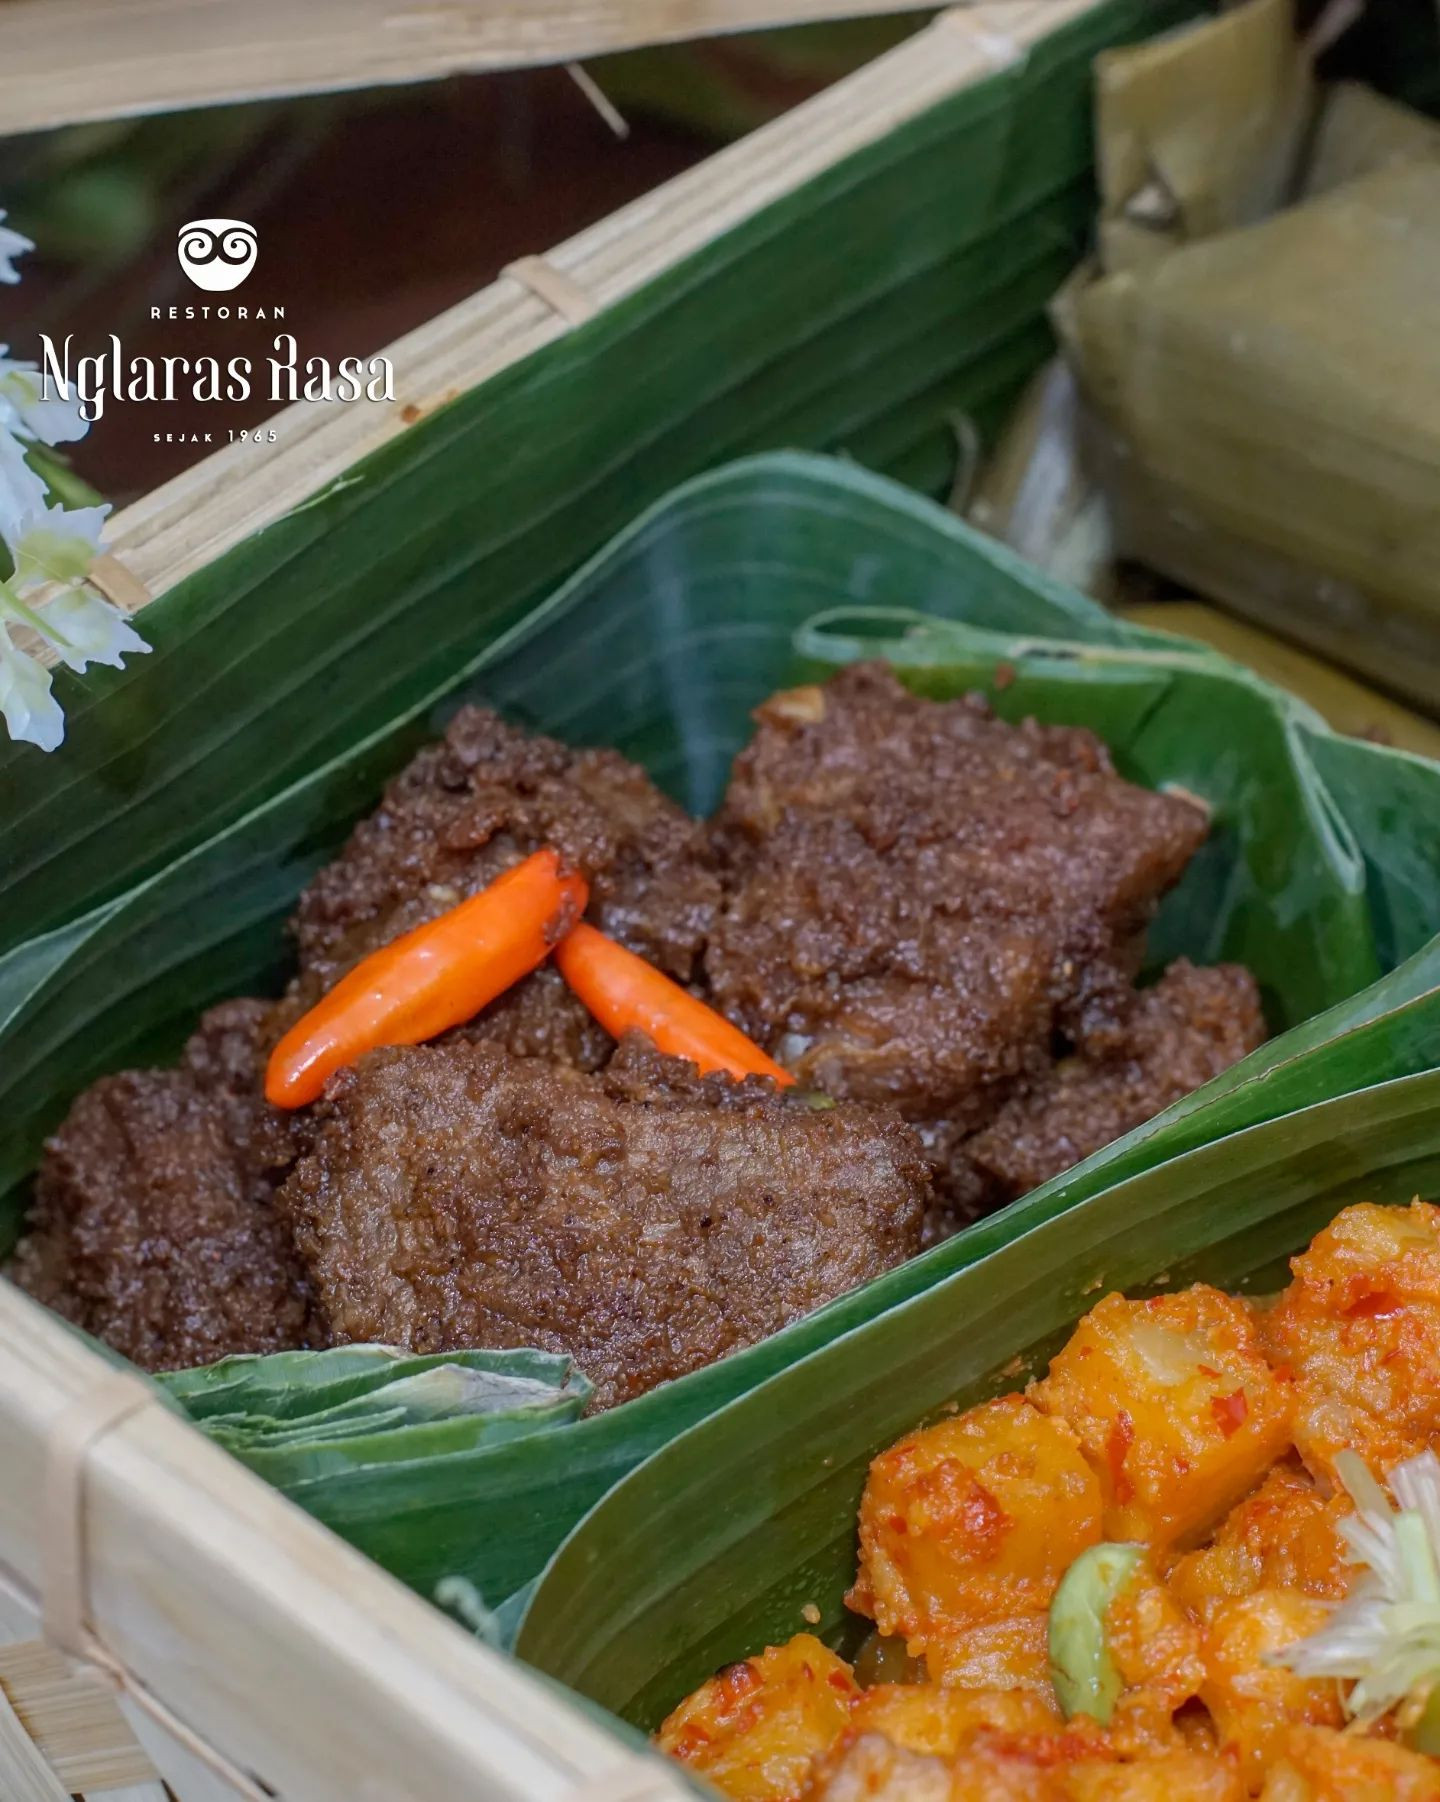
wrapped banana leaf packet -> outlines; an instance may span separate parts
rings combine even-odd
[[[988,1688],[886,1590],[918,1509],[901,1468],[945,1431],[990,1449],[940,1462],[957,1534],[985,1521],[995,1544],[1048,1495],[1071,1499],[1028,1538],[1013,1620],[978,1576],[965,1592],[1010,1694],[981,1724],[1101,1761],[1129,1704],[1106,1613],[1137,1570],[1165,1584],[1261,1485],[1318,1518],[1422,1451],[1426,1383],[1391,1345],[1407,1387],[1345,1415],[1399,1434],[1366,1487],[1284,1386],[1311,1381],[1299,1257],[1363,1338],[1439,1283],[1440,1171],[1440,548],[1430,495],[1440,458],[1440,366],[1427,325],[1440,270],[1440,125],[1330,66],[1332,11],[1257,0],[1213,14],[1105,0],[975,83],[670,273],[425,416],[328,488],[179,583],[145,611],[154,657],[62,694],[71,738],[48,762],[0,747],[0,1253],[5,1274],[151,1380],[202,1434],[463,1625],[583,1693],[720,1783],[717,1669],[736,1691],[821,1698],[859,1736],[878,1689]],[[1377,1715],[1328,1690],[1305,1726],[1411,1757],[1440,1675],[1425,1665]],[[1217,1754],[1199,1683],[1124,1753]],[[1063,1359],[1080,1332],[1136,1408],[1108,1415]],[[1206,1802],[1259,1793],[1262,1753],[1248,1740]],[[1081,927],[1057,949],[1032,891],[1064,887]],[[1057,1627],[1049,1610],[1071,1565],[1092,1585]],[[851,1764],[829,1794],[899,1794]],[[934,1761],[931,1739],[892,1716],[902,1752]],[[991,1494],[1035,1453],[1030,1490]]]
[[[1316,61],[1327,46],[1324,13],[1306,35],[1289,0],[1254,0],[1096,62],[1096,135],[1101,206],[1095,256],[1058,297],[1053,316],[1081,395],[1080,458],[1108,499],[1115,551],[1433,712],[1440,710],[1440,607],[1430,493],[1440,455],[1440,366],[1430,325],[1440,258],[1440,124],[1354,80],[1321,78]]]

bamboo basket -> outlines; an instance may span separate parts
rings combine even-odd
[[[127,1802],[214,1802],[235,1796],[324,1802],[465,1796],[479,1802],[658,1802],[692,1793],[682,1777],[553,1685],[486,1648],[260,1482],[0,1279],[0,1794],[9,1802],[55,1802],[68,1793]],[[400,387],[394,407],[292,405],[273,419],[278,441],[263,462],[239,444],[223,450],[114,518],[105,589],[132,612],[337,487],[352,466],[449,401],[536,357],[591,320],[657,284],[973,86],[1020,66],[1049,35],[1107,10],[1107,0],[994,0],[947,11],[903,47],[686,175],[545,254],[513,264],[497,282],[390,348]],[[313,47],[339,9],[274,8],[291,35],[310,32],[288,81],[274,87],[243,62],[205,86],[182,61],[118,102],[90,58],[78,58],[57,104],[73,119],[174,104],[177,81],[191,100],[390,79],[576,55],[625,43],[846,9],[755,4],[431,9],[433,29],[387,60],[372,47],[347,71],[317,68]],[[0,130],[55,123],[25,110],[41,28],[62,17],[68,41],[90,23],[173,16],[176,0],[97,7],[93,0],[14,0],[0,9]],[[213,52],[244,8],[212,7]],[[626,514],[653,497],[649,490],[624,496]],[[604,27],[586,37],[575,21],[600,16]],[[450,37],[433,21],[454,10]],[[264,36],[247,10],[246,38]]]
[[[53,1802],[71,1792],[125,1802],[218,1802],[222,1798],[563,1798],[618,1802],[690,1794],[676,1773],[623,1741],[556,1689],[481,1645],[151,1401],[138,1407],[109,1364],[0,1279],[0,1791],[8,1802]],[[546,254],[514,264],[497,282],[389,348],[400,382],[396,405],[333,409],[297,402],[273,419],[278,442],[263,463],[238,444],[222,450],[114,518],[102,582],[109,597],[132,612],[341,478],[350,466],[444,402],[536,353],[955,93],[1025,56],[1046,33],[1087,13],[1093,0],[1000,0],[944,15],[922,35],[769,127]],[[184,59],[127,88],[101,56],[72,59],[67,82],[34,101],[47,43],[97,45],[89,32],[176,20],[178,6],[87,6],[83,0],[21,0],[0,10],[0,129],[9,131],[189,101],[416,77],[452,69],[569,57],[634,42],[845,10],[815,5],[475,8],[446,36],[434,22],[387,63],[371,48],[347,71],[323,75],[312,54],[335,28],[302,8],[275,8],[292,51],[302,28],[309,46],[280,88],[218,52],[244,12],[244,43],[264,40],[248,8],[211,7],[209,54],[187,69]]]

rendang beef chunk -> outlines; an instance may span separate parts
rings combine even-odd
[[[373,1051],[333,1080],[317,1109],[312,1143],[279,1194],[335,1341],[381,1340],[425,1353],[466,1346],[534,1346],[570,1353],[596,1386],[598,1406],[609,1407],[753,1343],[917,1251],[928,1190],[919,1140],[896,1116],[849,1104],[817,1108],[761,1079],[703,1078],[632,1035],[598,1076],[524,1057],[482,1040]]]
[[[825,685],[779,693],[757,710],[758,732],[739,757],[713,833],[727,892],[706,953],[706,973],[716,1004],[807,1084],[848,1100],[893,1103],[926,1133],[938,1184],[932,1235],[1017,1192],[989,1137],[982,1175],[966,1144],[1023,1095],[1026,1133],[1041,1141],[1048,1106],[1066,1114],[1049,1137],[1053,1156],[1028,1161],[1051,1175],[1063,1141],[1082,1157],[1197,1082],[1251,1048],[1263,1031],[1254,980],[1237,967],[1214,973],[1196,1013],[1165,1006],[1163,1034],[1134,988],[1150,917],[1206,836],[1206,814],[1187,798],[1138,788],[1117,777],[1105,745],[1085,729],[1002,723],[979,696],[939,702],[910,694],[882,664],[850,666]],[[1089,1073],[1091,1103],[1079,1106],[1055,1085],[1056,1057]],[[1178,975],[1166,994],[1181,999],[1196,986]]]

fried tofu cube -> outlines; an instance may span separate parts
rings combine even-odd
[[[912,1655],[925,1655],[962,1635],[969,1626],[1044,1610],[1068,1564],[1101,1536],[1101,1489],[1068,1425],[1047,1417],[1018,1395],[1011,1394],[907,1435],[872,1461],[860,1508],[860,1566],[850,1605],[873,1618],[883,1633],[902,1635]]]
[[[1353,1506],[1343,1492],[1326,1498],[1305,1471],[1291,1462],[1274,1467],[1259,1487],[1231,1510],[1209,1544],[1178,1558],[1166,1578],[1178,1600],[1199,1620],[1207,1620],[1222,1604],[1266,1588],[1292,1589],[1313,1597],[1338,1600],[1347,1593],[1352,1572],[1337,1528]]]
[[[1320,1727],[1293,1727],[1283,1741],[1280,1760],[1271,1769],[1261,1794],[1261,1802],[1440,1802],[1440,1763],[1388,1741]]]
[[[1029,1396],[1041,1409],[1073,1427],[1102,1486],[1105,1537],[1165,1547],[1197,1534],[1225,1513],[1290,1445],[1290,1384],[1266,1363],[1251,1306],[1204,1284],[1180,1293],[1133,1301],[1112,1293],[1089,1311]]]
[[[1292,1590],[1261,1589],[1248,1596],[1222,1604],[1210,1622],[1202,1645],[1205,1674],[1200,1694],[1217,1726],[1222,1745],[1234,1748],[1249,1788],[1258,1790],[1291,1726],[1300,1725],[1339,1727],[1345,1724],[1339,1685],[1334,1679],[1306,1678],[1269,1661],[1269,1656],[1320,1629],[1330,1612],[1328,1603]]]
[[[973,1690],[929,1684],[882,1684],[864,1692],[851,1708],[850,1721],[852,1731],[881,1733],[894,1743],[914,1752],[951,1758],[970,1745],[980,1733],[999,1733],[1012,1736],[1060,1731],[1063,1720],[1051,1701],[1034,1692],[1021,1689]]]
[[[1379,1475],[1426,1447],[1440,1431],[1440,1389],[1434,1374],[1440,1367],[1440,1209],[1418,1201],[1405,1208],[1361,1204],[1345,1209],[1291,1265],[1294,1279],[1265,1323],[1272,1348],[1295,1372],[1295,1440],[1303,1459],[1315,1473],[1333,1482],[1335,1454],[1350,1447]]]
[[[850,1706],[859,1693],[849,1666],[812,1635],[798,1634],[783,1645],[723,1669],[679,1705],[663,1723],[655,1739],[660,1748],[704,1776],[735,1802],[793,1802],[807,1785],[814,1757],[829,1748],[848,1727]]]

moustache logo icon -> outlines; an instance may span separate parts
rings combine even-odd
[[[236,219],[213,218],[191,221],[181,227],[178,235],[177,254],[182,270],[196,286],[211,292],[227,291],[238,287],[253,270],[258,250],[257,235],[253,226]]]

